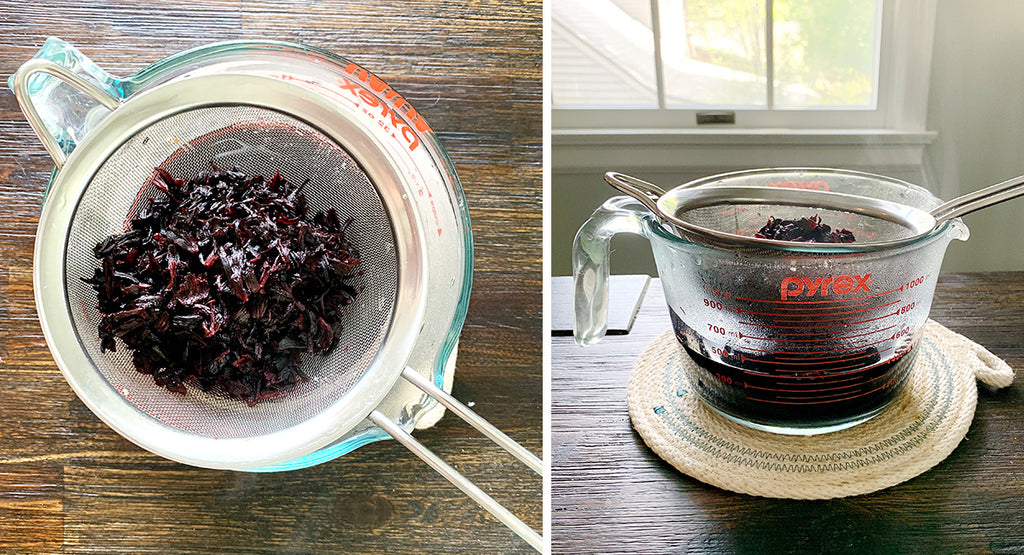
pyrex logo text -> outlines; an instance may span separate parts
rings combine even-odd
[[[829,184],[825,181],[808,181],[791,181],[769,182],[768,187],[785,188],[802,189],[815,190],[829,191]]]
[[[801,295],[810,297],[819,294],[823,296],[828,295],[830,286],[833,293],[840,295],[848,295],[859,291],[870,292],[869,283],[871,276],[870,274],[852,276],[844,275],[836,278],[830,277],[820,277],[814,278],[790,276],[784,279],[780,287],[780,295],[782,300]]]
[[[338,83],[343,89],[351,92],[372,108],[380,108],[380,116],[382,121],[389,122],[394,129],[398,130],[408,145],[408,150],[413,151],[419,146],[420,142],[412,126],[423,133],[433,133],[433,131],[409,103],[382,80],[356,64],[350,62],[345,71],[367,85],[375,92],[382,95],[386,101],[390,101],[393,107],[391,108],[369,91],[358,86],[358,84],[339,79]],[[400,116],[397,112],[403,112]]]

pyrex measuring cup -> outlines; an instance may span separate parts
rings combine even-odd
[[[9,80],[19,103],[56,165],[39,218],[33,272],[37,309],[46,342],[68,383],[95,414],[130,441],[171,460],[207,468],[264,471],[288,470],[325,462],[372,440],[393,437],[540,551],[544,539],[408,433],[431,412],[435,400],[541,474],[543,462],[439,388],[452,364],[468,304],[472,271],[472,244],[468,209],[454,168],[433,131],[405,99],[368,70],[334,54],[299,45],[269,41],[236,41],[203,46],[175,55],[126,78],[109,75],[65,42],[53,38]],[[249,175],[279,175],[301,187],[310,212],[336,210],[361,260],[351,285],[360,293],[345,309],[345,322],[331,351],[302,357],[302,381],[286,394],[251,406],[185,380],[186,396],[166,390],[140,369],[127,345],[106,351],[96,335],[100,315],[96,296],[83,279],[99,267],[93,247],[105,238],[121,232],[160,192],[151,177],[158,168],[186,180],[211,167],[235,168]],[[287,245],[277,245],[277,260],[292,265]],[[236,228],[249,226],[245,214],[232,214]]]
[[[702,401],[727,417],[751,427],[779,433],[812,434],[847,428],[869,419],[883,409],[901,389],[913,365],[945,249],[952,239],[967,240],[968,230],[960,220],[950,220],[922,238],[894,248],[865,244],[851,251],[802,250],[799,243],[768,248],[749,248],[697,243],[675,236],[641,203],[627,196],[608,200],[579,230],[574,246],[576,340],[584,346],[604,336],[608,270],[607,255],[610,238],[618,233],[634,233],[646,237],[651,243],[677,340],[697,364],[687,365],[691,383]],[[942,203],[924,189],[898,180],[860,172],[800,168],[745,171],[702,179],[683,187],[746,186],[812,187],[879,198],[929,210]],[[734,233],[754,233],[768,218],[755,208],[739,206],[727,208]],[[848,227],[856,236],[869,231],[848,226],[841,213],[829,212],[833,227]]]
[[[313,203],[326,202],[344,188],[333,184],[316,187],[319,176],[336,176],[336,183],[384,183],[379,188],[403,201],[388,209],[390,221],[400,216],[423,231],[406,251],[417,258],[402,261],[422,272],[424,286],[413,288],[430,307],[427,322],[402,338],[409,348],[398,365],[417,369],[430,382],[441,386],[445,369],[454,366],[458,337],[467,310],[472,274],[472,242],[467,206],[452,165],[433,133],[407,103],[370,72],[334,55],[300,45],[262,41],[217,43],[178,53],[127,77],[110,75],[68,43],[51,37],[10,82],[23,81],[22,101],[38,134],[57,165],[48,185],[40,220],[36,264],[39,298],[55,308],[39,310],[44,330],[68,367],[83,375],[101,367],[100,390],[111,397],[95,403],[125,422],[115,429],[133,429],[148,420],[136,417],[135,403],[151,403],[165,412],[144,405],[161,427],[174,420],[180,398],[149,398],[134,390],[130,398],[105,383],[149,389],[145,376],[128,367],[123,373],[96,350],[94,329],[76,323],[94,317],[64,307],[95,305],[95,298],[77,277],[92,271],[67,266],[95,264],[90,249],[101,237],[121,231],[142,183],[166,158],[175,172],[188,176],[215,163],[270,174],[279,169],[295,183],[314,178],[305,188]],[[362,422],[331,440],[320,434],[309,442],[291,425],[287,440],[298,448],[288,456],[241,465],[244,449],[225,449],[224,461],[198,461],[191,459],[206,451],[184,441],[162,441],[183,455],[161,453],[191,464],[259,470],[289,470],[329,461],[367,443],[392,436],[371,422]],[[389,379],[373,389],[380,394],[378,409],[408,431],[434,404],[409,382]],[[380,221],[383,225],[363,233],[353,228],[352,237],[386,238],[393,223],[355,212],[357,221]],[[110,187],[93,187],[100,163],[112,168]],[[349,192],[346,203],[330,202],[362,211],[368,200]],[[292,414],[309,416],[315,403],[304,403]],[[161,434],[136,432],[127,435],[153,441]],[[140,149],[161,149],[146,156],[122,155]],[[334,164],[331,153],[343,151],[350,157]],[[71,232],[62,231],[74,214],[80,214]],[[287,131],[291,125],[303,125],[301,134]],[[270,418],[253,414],[253,422],[265,423]],[[211,434],[225,441],[233,436],[218,432]],[[78,325],[87,339],[75,340]],[[380,251],[395,250],[390,239]],[[114,169],[112,160],[126,161]],[[358,246],[365,255],[370,246]]]

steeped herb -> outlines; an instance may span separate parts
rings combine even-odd
[[[855,241],[853,233],[845,229],[833,231],[831,227],[822,223],[819,216],[815,215],[808,218],[801,218],[797,220],[787,220],[770,217],[765,225],[753,237],[760,238],[787,241],[827,243],[851,243]]]
[[[302,353],[325,353],[336,345],[346,309],[358,291],[349,282],[360,256],[344,235],[351,219],[342,224],[334,208],[308,218],[303,185],[295,185],[276,174],[270,179],[214,168],[189,181],[178,180],[158,168],[153,183],[164,194],[147,200],[124,232],[109,237],[95,246],[94,255],[102,262],[94,275],[84,280],[96,289],[101,318],[98,328],[102,351],[115,351],[117,337],[132,351],[135,368],[169,390],[186,394],[185,382],[252,404],[283,393],[307,378],[300,369]]]

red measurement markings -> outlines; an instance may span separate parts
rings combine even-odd
[[[751,348],[745,347],[743,350],[780,355],[788,355],[798,357],[794,359],[785,359],[788,360],[819,360],[816,358],[809,358],[802,355],[837,353],[846,352],[865,348],[892,340],[892,336],[877,341],[859,344],[848,347],[828,350],[812,351],[783,351]],[[831,357],[821,357],[824,358],[833,358]]]
[[[749,361],[767,365],[792,366],[822,366],[823,364],[840,363],[848,362],[878,355],[893,348],[889,346],[888,348],[873,352],[851,357],[825,357],[821,359],[805,358],[803,362],[790,361],[768,360],[753,358],[741,354],[741,362]],[[828,369],[836,369],[853,368],[857,366],[845,366],[841,367],[829,367]],[[816,368],[824,371],[826,368]],[[780,369],[780,371],[785,371],[785,369]]]
[[[752,302],[777,303],[787,304],[792,306],[799,305],[811,305],[827,303],[842,303],[850,301],[869,299],[890,294],[904,290],[905,284],[899,288],[884,292],[865,296],[846,299],[821,300],[817,301],[800,301],[769,299],[758,299],[742,297],[734,297],[738,300],[742,300]]]
[[[864,366],[862,362],[850,364],[842,366],[825,366],[820,362],[815,362],[804,365],[813,367],[809,369],[777,367],[773,369],[777,372],[788,372],[796,375],[800,373],[817,372],[827,372],[832,373],[838,370],[860,369]],[[753,359],[747,356],[747,360],[754,361],[765,364],[772,364],[772,362],[758,359]],[[790,365],[796,365],[796,363],[787,363]],[[788,364],[780,362],[775,364]]]
[[[809,389],[823,385],[831,385],[849,382],[860,384],[868,382],[874,378],[866,378],[855,376],[844,379],[836,380],[822,380],[810,383],[798,381],[790,382],[779,382],[779,385],[792,386],[807,386]],[[780,379],[806,378],[810,376],[792,377],[781,376]]]
[[[740,324],[761,328],[790,329],[817,329],[850,325],[855,325],[879,320],[898,315],[898,311],[882,316],[853,322],[833,324],[827,324],[808,326],[791,326],[781,325],[763,324],[741,321],[737,322]]]
[[[759,340],[778,342],[821,342],[821,339],[803,339],[781,338],[770,338],[746,335],[739,331],[738,337]],[[860,334],[836,336],[833,339],[838,340],[850,339],[870,335],[898,327],[898,325],[893,325],[877,329]],[[831,335],[832,332],[823,332],[819,334],[803,334],[806,335]],[[860,328],[852,331],[861,331],[870,328]]]
[[[778,369],[779,372],[786,372],[789,374],[767,374],[760,372],[738,369],[743,373],[764,379],[768,378],[776,380],[801,380],[818,379],[820,383],[833,382],[838,383],[845,380],[832,380],[832,378],[842,378],[852,376],[867,371],[875,369],[877,365],[869,367],[857,366],[854,369],[841,372],[835,372],[831,370],[827,370],[828,373],[823,375],[816,370],[790,369]],[[846,378],[849,379],[861,379],[859,378]]]
[[[728,299],[734,298],[731,292],[715,288],[714,286],[709,286],[705,284],[701,286],[704,292],[716,297]]]
[[[802,363],[806,361],[812,361],[824,363],[839,362],[845,362],[859,357],[852,358],[837,354],[827,356],[819,357],[787,356],[777,356],[773,359],[780,364],[792,363],[790,364]],[[846,349],[840,349],[832,351],[819,351],[824,354],[831,352],[838,353],[862,350],[866,347],[878,343],[873,343]],[[876,353],[891,349],[891,348],[866,354],[863,356],[869,356]]]
[[[843,325],[847,321],[840,317],[832,317],[825,319],[814,319],[805,317],[799,318],[774,318],[767,320],[776,324],[805,324],[817,328],[828,326],[835,327],[835,325]],[[856,317],[869,316],[867,315],[857,315]],[[864,320],[858,320],[857,323],[864,322]]]
[[[772,316],[777,317],[777,321],[792,321],[797,322],[804,321],[808,321],[808,317],[831,316],[839,316],[849,314],[854,314],[883,308],[900,303],[903,299],[898,299],[888,303],[855,310],[828,312],[820,312],[804,314],[782,314],[775,312],[760,312],[744,310],[737,308],[737,313],[743,313],[767,316]],[[794,320],[783,320],[782,317],[802,317]]]
[[[816,378],[821,379],[836,377],[850,376],[862,372],[873,369],[874,366],[870,367],[856,366],[855,369],[843,372],[833,372],[827,369],[828,374],[820,374],[821,370],[791,369],[776,369],[775,372],[788,372],[788,374],[784,374],[767,373],[739,368],[736,369],[745,374],[762,378],[781,379],[792,379],[799,380]]]
[[[827,310],[831,310],[833,307],[827,305],[823,306],[790,306],[795,303],[786,302],[788,303],[782,306],[772,307],[776,310],[794,311],[801,310],[819,310],[823,309]],[[848,302],[844,308],[859,306],[863,306],[871,304],[872,300],[869,299],[858,302]],[[800,305],[805,303],[796,303]]]
[[[813,390],[802,390],[766,388],[747,384],[744,388],[783,393],[796,393],[836,391],[853,388],[862,386],[871,380],[861,380],[856,383],[837,387],[825,388],[817,388]]]
[[[748,396],[748,400],[770,403],[794,405],[801,405],[820,404],[838,402],[851,400],[871,394],[886,387],[886,383],[881,386],[866,392],[861,392],[850,396],[833,399],[828,399],[829,396],[820,397],[825,400],[816,401],[803,399],[786,401],[781,399],[777,400],[761,399]],[[815,399],[815,397],[809,397],[808,399]],[[794,398],[786,398],[789,399],[796,399]]]
[[[858,391],[848,391],[844,392],[841,392],[815,396],[802,396],[778,395],[776,399],[781,400],[785,399],[798,402],[801,401],[815,403],[853,399],[863,395]]]

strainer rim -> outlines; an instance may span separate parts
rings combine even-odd
[[[716,174],[689,181],[667,190],[658,200],[660,211],[667,221],[660,231],[677,240],[682,239],[713,248],[765,249],[799,253],[844,254],[894,250],[928,240],[947,233],[952,226],[964,226],[959,218],[942,222],[926,233],[900,239],[858,243],[827,243],[799,242],[752,237],[709,229],[677,217],[670,217],[671,210],[665,205],[672,199],[672,193],[698,187],[709,186],[713,183],[751,175],[764,175],[802,172],[859,177],[883,181],[907,187],[935,199],[935,207],[943,202],[925,188],[900,179],[864,171],[825,167],[786,166],[746,169]],[[679,235],[672,234],[665,226],[669,226],[679,231]]]
[[[272,456],[252,455],[253,438],[208,438],[180,430],[173,431],[125,399],[94,367],[88,370],[72,367],[83,362],[93,366],[74,332],[73,320],[64,289],[67,277],[63,271],[72,216],[90,181],[113,153],[138,132],[165,118],[196,108],[220,105],[250,105],[280,112],[304,122],[345,148],[361,164],[372,182],[403,182],[403,176],[372,133],[365,132],[359,121],[333,108],[326,99],[299,86],[267,77],[244,74],[219,74],[172,81],[133,96],[99,124],[73,151],[63,169],[54,177],[49,198],[40,211],[33,276],[37,308],[45,339],[66,380],[90,409],[118,433],[146,449],[173,460],[203,467],[241,469],[285,462],[323,447],[356,425],[383,399],[397,380],[413,346],[413,336],[423,320],[425,308],[426,261],[423,257],[423,230],[410,210],[406,221],[391,217],[393,228],[398,220],[405,231],[395,230],[396,243],[413,245],[404,252],[398,280],[410,286],[399,286],[391,328],[385,333],[396,353],[389,358],[404,361],[380,371],[380,361],[373,363],[345,395],[322,413],[295,426],[256,437],[259,443],[276,446]],[[261,103],[253,92],[237,84],[241,79],[268,96],[283,95],[293,102],[287,111],[273,103]],[[55,332],[68,332],[76,339],[73,350],[57,340]],[[202,444],[185,454],[172,440],[186,440]],[[376,149],[352,149],[353,133]],[[402,203],[381,197],[390,215]],[[334,120],[323,118],[315,125],[309,113],[329,113]],[[370,166],[356,152],[377,156],[380,160]],[[399,305],[407,300],[400,327],[395,327]],[[60,290],[58,307],[53,307],[54,285]],[[202,89],[190,99],[180,97],[191,89]],[[59,242],[58,260],[47,250]],[[138,422],[127,424],[128,419],[142,415]],[[239,452],[250,455],[240,461]],[[349,393],[360,392],[355,400]],[[52,265],[57,269],[45,275]]]

